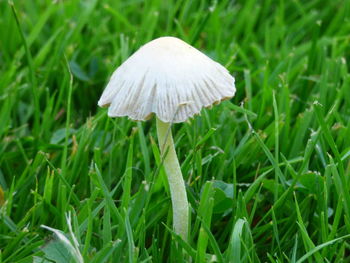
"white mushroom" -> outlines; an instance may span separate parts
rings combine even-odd
[[[164,159],[164,165],[168,178],[171,194],[173,209],[173,221],[175,232],[187,241],[188,236],[188,201],[180,167],[176,154],[170,128],[172,123],[183,122],[199,113],[203,107],[207,107],[234,96],[235,90],[234,79],[225,68],[182,40],[172,37],[161,37],[150,42],[143,46],[122,64],[113,74],[98,103],[100,107],[109,106],[108,113],[110,117],[126,116],[134,120],[148,120],[154,113],[157,118],[157,130],[160,149]]]

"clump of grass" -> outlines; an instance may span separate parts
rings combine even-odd
[[[74,0],[61,2],[17,1],[13,5],[0,0],[0,46],[0,262],[73,262],[74,257],[61,242],[40,226],[45,225],[68,238],[74,237],[83,262],[179,262],[190,257],[195,262],[340,262],[349,260],[349,201],[350,111],[349,66],[346,60],[350,53],[349,1],[262,1],[162,1],[158,0],[142,2],[87,1]],[[148,123],[132,123],[125,119],[109,120],[103,110],[97,110],[96,103],[111,72],[137,48],[151,39],[162,35],[172,35],[184,39],[227,67],[236,76],[237,94],[234,99],[210,110],[183,125],[174,127],[174,138],[186,183],[191,210],[192,231],[188,242],[184,242],[171,230],[172,220],[169,193],[155,137],[155,126]],[[65,218],[69,213],[71,228]],[[61,261],[56,253],[66,255]]]

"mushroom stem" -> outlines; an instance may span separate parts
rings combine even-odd
[[[175,232],[187,241],[188,237],[188,212],[189,208],[185,186],[185,185],[177,156],[175,150],[174,144],[171,131],[171,123],[166,123],[157,118],[157,131],[160,150],[165,162],[163,162],[166,172],[170,188],[170,191],[173,209],[173,224]]]

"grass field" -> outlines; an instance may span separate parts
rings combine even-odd
[[[350,0],[210,1],[111,1],[86,0],[50,1],[0,0],[0,263],[59,262],[182,262],[252,262],[350,262],[350,76],[349,72],[350,44]],[[124,118],[108,119],[106,109],[98,109],[97,102],[112,72],[143,44],[154,38],[168,35],[179,37],[227,67],[236,80],[237,92],[234,98],[210,109],[203,110],[201,115],[185,123],[172,126],[191,209],[191,229],[189,242],[182,241],[172,230],[172,211],[168,183],[160,160],[154,119],[147,122],[134,122]]]

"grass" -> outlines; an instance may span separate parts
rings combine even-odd
[[[350,56],[350,1],[335,0],[285,1],[227,1],[96,1],[7,1],[0,1],[0,262],[183,262],[192,258],[192,262],[350,262],[350,77],[348,60]],[[203,110],[202,114],[186,123],[174,125],[173,130],[191,207],[191,230],[189,243],[184,242],[173,232],[170,196],[157,145],[155,120],[136,123],[125,118],[109,119],[105,109],[97,109],[97,101],[113,70],[143,44],[164,34],[180,37],[227,67],[236,78],[237,93],[234,98],[210,109]]]

